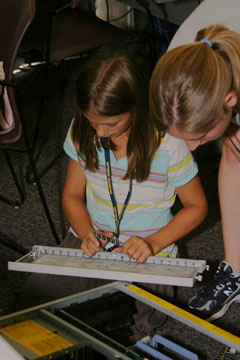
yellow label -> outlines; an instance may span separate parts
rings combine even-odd
[[[160,252],[162,251],[158,252],[159,253],[155,254],[155,256],[159,256],[164,257],[162,256],[167,257],[172,257],[172,255],[168,252]]]
[[[211,323],[196,316],[170,303],[134,285],[128,285],[127,288],[128,289],[133,292],[170,311],[170,312],[178,314],[181,317],[186,319],[190,322],[197,324],[198,326],[206,329],[211,332],[216,334],[221,337],[228,340],[237,345],[240,345],[240,338],[216,326]]]
[[[72,344],[61,337],[55,334],[51,331],[35,322],[31,320],[27,320],[0,329],[0,332],[4,334],[13,340],[22,345],[34,353],[41,356],[50,354],[54,352],[62,350],[72,346]]]

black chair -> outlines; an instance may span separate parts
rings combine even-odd
[[[35,15],[35,0],[10,0],[0,0],[0,60],[3,64],[4,76],[2,75],[0,82],[1,92],[1,118],[6,122],[0,127],[0,148],[4,153],[13,179],[18,191],[20,199],[18,200],[9,199],[4,195],[0,195],[0,200],[15,207],[21,206],[25,199],[25,194],[20,181],[17,176],[10,156],[10,151],[16,151],[27,154],[32,171],[33,172],[37,187],[52,233],[57,243],[60,243],[44,194],[37,171],[32,149],[29,133],[21,106],[21,100],[18,79],[13,75],[14,67],[20,44],[26,31],[33,20]],[[0,242],[12,249],[21,253],[25,253],[29,250],[23,248],[16,242],[1,234],[0,238]],[[22,138],[24,143],[24,148],[18,146]],[[11,117],[12,123],[9,120]]]

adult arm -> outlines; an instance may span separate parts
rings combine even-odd
[[[236,149],[234,149],[228,139],[225,138],[222,150],[222,155],[220,165],[218,181],[218,185],[222,224],[222,228],[225,253],[225,260],[231,264],[235,272],[240,273],[240,219],[239,215],[240,197],[240,159],[239,154],[236,154]],[[234,134],[228,130],[229,135],[233,138],[234,143],[240,148],[239,143],[236,139],[240,139],[240,130],[238,126]]]

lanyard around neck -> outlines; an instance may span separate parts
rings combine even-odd
[[[105,154],[106,170],[106,174],[108,186],[109,194],[111,199],[114,215],[115,222],[116,228],[115,235],[117,239],[119,238],[120,230],[120,223],[122,219],[124,213],[129,201],[131,195],[132,189],[132,178],[130,178],[128,192],[125,200],[121,208],[121,211],[119,216],[118,209],[116,199],[114,195],[113,189],[112,178],[111,169],[110,156],[110,152],[109,148],[104,150]]]

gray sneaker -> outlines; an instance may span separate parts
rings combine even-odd
[[[220,264],[216,272],[214,277],[206,287],[197,294],[190,299],[188,303],[189,307],[193,310],[196,315],[208,321],[212,321],[217,319],[221,317],[225,314],[232,303],[240,302],[240,276],[234,276],[232,267],[227,263],[223,261]]]

